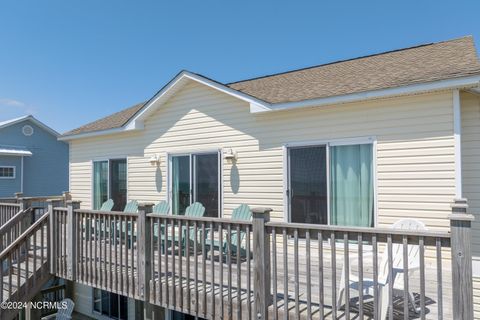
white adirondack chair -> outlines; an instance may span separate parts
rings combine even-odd
[[[48,320],[52,319],[61,320],[71,320],[72,318],[73,311],[75,303],[71,299],[67,298],[64,298],[60,303],[57,313],[42,318],[42,320]]]
[[[388,250],[385,246],[380,262],[378,270],[378,293],[379,297],[380,315],[379,319],[386,319],[389,302],[388,285],[389,272],[388,257]],[[403,244],[392,244],[392,250],[393,292],[394,296],[403,296],[404,286],[403,278],[405,274],[403,259]],[[419,269],[419,249],[418,245],[408,245],[408,272],[407,276],[409,277]],[[392,225],[391,229],[402,229],[411,231],[418,230],[427,230],[423,222],[413,219],[401,219]],[[352,273],[351,266],[359,263],[357,258],[350,259],[349,282],[349,288],[358,291],[359,281],[358,274]],[[345,294],[345,269],[343,269],[340,284],[337,303],[337,308],[339,308],[344,304]],[[373,297],[374,293],[374,279],[363,277],[363,295]],[[409,304],[414,308],[415,312],[420,312],[419,308],[415,305],[413,293],[408,291]],[[372,257],[372,253],[368,252],[363,255],[364,260]]]

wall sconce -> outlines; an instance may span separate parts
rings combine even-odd
[[[238,155],[236,151],[231,148],[224,149],[224,153],[223,151],[224,157],[226,159],[232,160],[236,160],[238,159]]]
[[[160,159],[158,155],[156,154],[152,156],[149,160],[150,164],[153,166],[158,166],[160,163]]]

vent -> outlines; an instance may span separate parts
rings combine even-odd
[[[33,127],[29,125],[25,125],[24,127],[23,125],[22,132],[25,136],[29,136],[33,135],[34,131]]]

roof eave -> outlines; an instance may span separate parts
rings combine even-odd
[[[56,137],[60,137],[60,133],[59,133],[45,124],[40,121],[31,115],[28,115],[21,117],[8,122],[0,126],[0,129],[8,127],[24,121],[29,120],[31,121],[38,126],[51,134]]]
[[[287,110],[310,107],[316,107],[328,105],[334,105],[355,102],[400,96],[438,91],[452,89],[463,89],[480,88],[480,75],[475,75],[473,76],[445,79],[431,82],[427,82],[403,86],[384,89],[368,91],[343,95],[293,102],[280,103],[272,104],[270,110],[263,110],[252,112],[254,113]]]
[[[480,88],[480,74],[472,76],[445,79],[431,82],[427,82],[397,87],[336,96],[302,101],[271,104],[265,102],[251,97],[240,92],[195,74],[184,71],[175,78],[155,96],[130,120],[125,125],[121,127],[106,130],[89,132],[77,134],[60,136],[57,140],[67,141],[91,137],[107,135],[116,133],[143,129],[144,125],[144,121],[152,112],[152,106],[162,98],[168,90],[177,84],[183,79],[191,79],[224,92],[245,101],[249,103],[250,107],[250,112],[254,114],[259,113],[271,112],[329,105],[333,105],[385,98],[452,89],[463,89]]]

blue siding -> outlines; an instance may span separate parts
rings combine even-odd
[[[13,156],[0,156],[0,166],[14,166],[16,175],[14,179],[0,179],[0,197],[13,197],[15,192],[20,192],[21,188],[21,157]]]
[[[69,151],[68,144],[62,141],[58,141],[56,136],[36,125],[29,120],[26,120],[11,126],[0,129],[0,145],[7,145],[24,147],[33,153],[32,157],[24,157],[24,175],[23,192],[25,196],[36,196],[57,195],[68,190],[68,179]],[[25,124],[32,126],[35,133],[31,136],[23,136],[22,129]]]

